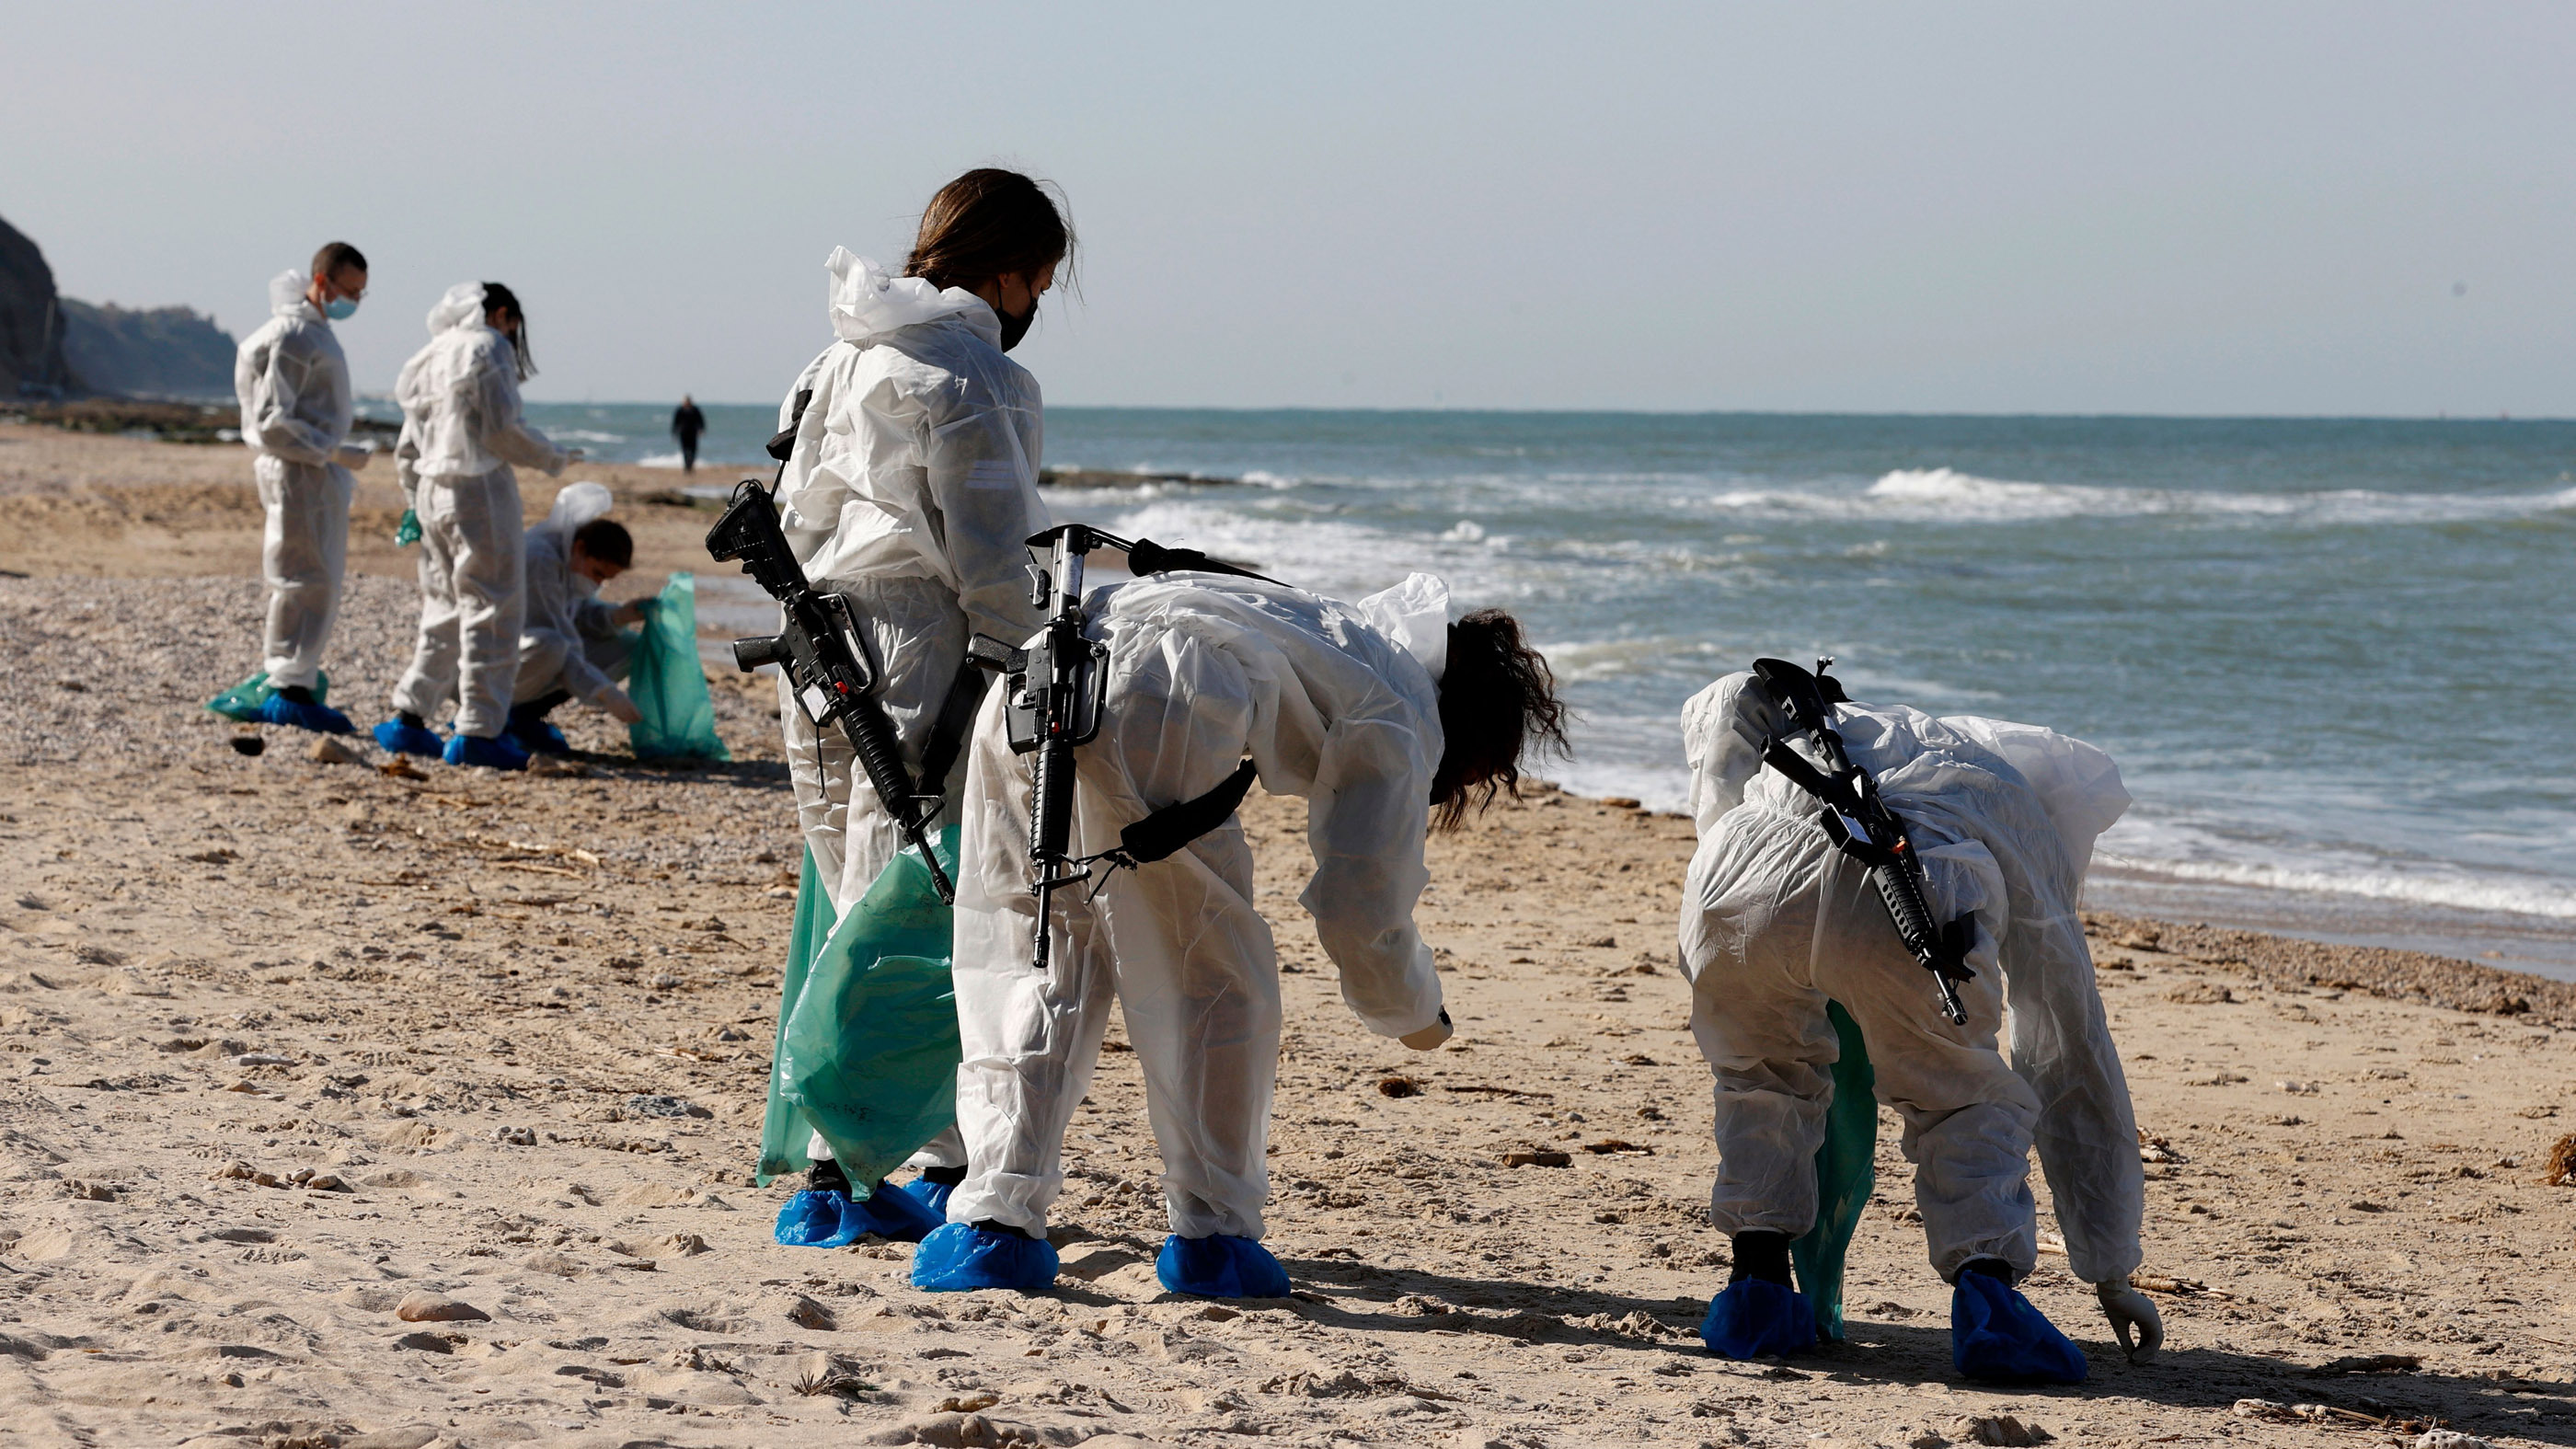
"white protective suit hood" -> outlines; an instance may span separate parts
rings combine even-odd
[[[306,294],[310,286],[309,276],[300,269],[289,269],[271,280],[269,290],[273,316],[316,321],[327,321],[317,309],[313,308]]]
[[[1445,674],[1450,595],[1443,579],[1415,571],[1398,584],[1359,600],[1356,607],[1364,619],[1403,648],[1437,684]]]
[[[481,282],[463,282],[453,285],[430,310],[426,319],[428,330],[434,338],[443,333],[465,327],[483,325],[486,309],[483,304],[485,289]]]
[[[895,276],[871,260],[837,246],[824,264],[831,278],[827,311],[835,334],[841,340],[862,346],[903,327],[955,316],[966,322],[986,339],[998,345],[999,323],[990,306],[962,288],[939,289],[924,278]]]
[[[607,515],[613,508],[613,497],[606,485],[593,481],[578,481],[564,486],[553,500],[548,517],[540,526],[557,532],[567,538],[587,524]]]

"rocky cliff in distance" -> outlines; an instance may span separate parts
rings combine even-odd
[[[26,396],[57,397],[76,389],[66,364],[64,348],[64,321],[51,270],[36,243],[0,219],[0,401]]]
[[[236,340],[206,316],[186,307],[127,309],[111,304],[102,307],[67,297],[60,302],[65,321],[63,349],[71,374],[87,391],[133,397],[224,400],[232,397]]]

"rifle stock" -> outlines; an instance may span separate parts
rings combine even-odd
[[[718,562],[734,562],[780,604],[784,626],[778,635],[739,640],[733,645],[737,666],[747,671],[775,662],[787,675],[800,706],[818,727],[839,727],[905,845],[920,856],[943,903],[954,903],[955,888],[928,835],[942,798],[923,794],[904,765],[900,739],[875,692],[877,680],[857,618],[843,595],[814,591],[786,541],[771,492],[748,478],[738,485],[728,506],[706,537],[709,553]]]

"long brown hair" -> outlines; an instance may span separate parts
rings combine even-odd
[[[1527,644],[1517,618],[1504,610],[1488,608],[1472,612],[1448,626],[1447,664],[1439,684],[1439,711],[1445,746],[1430,787],[1433,829],[1456,830],[1472,808],[1482,810],[1502,790],[1516,795],[1523,755],[1570,757],[1567,706],[1557,697],[1552,671],[1541,653]]]
[[[1010,170],[983,168],[967,172],[941,188],[924,211],[913,248],[906,259],[904,275],[924,278],[939,288],[973,287],[995,278],[1020,273],[1032,274],[1071,257],[1077,239],[1049,185]]]

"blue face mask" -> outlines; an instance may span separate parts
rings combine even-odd
[[[329,301],[323,308],[325,315],[332,320],[345,320],[353,315],[358,310],[359,302],[354,298],[341,297]]]

